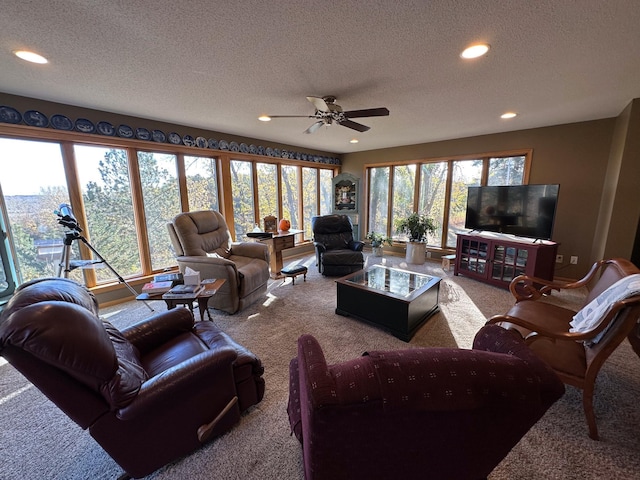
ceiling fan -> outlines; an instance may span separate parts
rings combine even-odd
[[[352,118],[357,118],[381,116],[389,116],[389,110],[384,107],[358,110],[343,111],[342,107],[336,103],[336,97],[332,96],[317,97],[311,96],[306,96],[307,100],[313,104],[315,108],[315,114],[306,116],[298,115],[277,115],[264,117],[265,121],[272,118],[312,118],[317,120],[303,133],[310,134],[316,132],[321,126],[336,123],[342,126],[361,132],[369,131],[370,127],[350,120]]]

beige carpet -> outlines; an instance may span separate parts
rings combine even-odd
[[[336,298],[335,279],[320,277],[314,264],[314,258],[310,256],[288,262],[305,264],[310,268],[306,283],[299,276],[293,286],[289,280],[270,281],[267,297],[234,316],[212,311],[216,324],[260,357],[265,365],[266,394],[262,402],[248,411],[233,430],[209,443],[193,454],[152,474],[151,479],[196,479],[297,480],[303,478],[300,444],[290,435],[286,411],[288,392],[288,363],[296,353],[296,340],[304,332],[318,337],[329,363],[344,361],[372,349],[394,349],[439,346],[469,348],[475,333],[491,315],[503,313],[514,303],[508,292],[441,270],[439,263],[429,262],[423,266],[407,266],[400,257],[368,258],[366,262],[381,262],[441,276],[440,311],[406,344],[380,329],[335,314]],[[596,443],[588,438],[581,403],[581,392],[571,387],[493,472],[489,479],[627,479],[640,478],[640,362],[626,341],[605,365],[597,384],[595,408],[602,440]],[[0,372],[0,479],[89,479],[116,478],[121,470],[89,436],[72,422],[8,365],[1,364]],[[143,304],[134,301],[105,309],[101,313],[119,328],[151,315]],[[575,294],[571,296],[554,296],[551,301],[572,305],[582,299]],[[163,303],[152,303],[156,309],[163,309]]]

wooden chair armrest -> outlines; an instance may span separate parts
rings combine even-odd
[[[600,268],[607,264],[607,260],[600,260],[593,265],[590,270],[582,279],[572,282],[561,282],[525,275],[521,275],[513,279],[508,288],[516,300],[516,303],[525,300],[537,300],[543,296],[548,295],[553,290],[559,291],[569,289],[576,289],[585,286],[591,282]]]

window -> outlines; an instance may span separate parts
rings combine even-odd
[[[232,187],[233,209],[235,236],[236,239],[242,239],[245,232],[252,231],[255,225],[256,216],[254,212],[254,196],[252,168],[252,163],[248,161],[232,160],[230,164],[232,177]]]
[[[83,198],[85,215],[88,229],[84,234],[95,249],[120,276],[131,276],[143,272],[137,241],[137,235],[129,174],[129,163],[126,150],[84,145],[75,145],[76,168]],[[114,281],[118,278],[108,268],[97,268],[95,272],[97,282]],[[86,251],[83,258],[93,258]]]
[[[398,240],[407,240],[395,234],[395,224],[398,219],[403,218],[416,211],[433,219],[437,226],[436,233],[428,235],[427,242],[430,247],[455,249],[457,233],[465,231],[466,204],[468,187],[476,185],[512,185],[523,184],[527,182],[531,151],[525,153],[486,156],[433,161],[412,162],[390,165],[375,164],[366,167],[368,187],[367,209],[367,230],[392,236]]]
[[[207,210],[220,210],[219,203],[217,167],[215,158],[190,156],[184,155],[185,173],[187,184],[187,191],[190,211]]]
[[[215,156],[198,155],[193,147],[158,144],[153,151],[137,150],[138,141],[109,137],[101,144],[98,137],[89,139],[81,134],[43,129],[43,136],[50,140],[32,140],[33,130],[25,126],[25,139],[0,137],[0,225],[7,235],[0,247],[0,302],[4,295],[10,295],[14,285],[39,277],[59,275],[66,232],[55,213],[62,204],[71,204],[87,244],[74,237],[71,246],[71,259],[97,259],[93,248],[112,268],[74,269],[68,276],[91,287],[117,282],[119,275],[129,280],[177,266],[165,224],[182,210],[214,209],[224,213],[235,240],[239,240],[267,215],[290,218],[293,228],[304,228],[309,239],[311,216],[331,213],[331,180],[337,167],[329,164],[320,165],[301,160],[272,158],[249,154],[238,154],[241,159],[232,157],[232,152],[217,152]],[[6,134],[0,123],[0,134]],[[15,136],[15,125],[10,134]]]
[[[152,271],[158,271],[176,265],[175,257],[171,249],[171,243],[166,225],[172,218],[180,212],[180,198],[177,174],[177,157],[171,154],[147,152],[138,152],[138,165],[140,174],[141,190],[144,207],[146,232],[148,241]]]
[[[40,277],[57,276],[63,247],[64,231],[57,221],[57,217],[54,213],[62,203],[69,203],[69,197],[61,152],[60,144],[47,142],[0,138],[0,167],[2,174],[0,180],[7,216],[7,229],[10,248],[15,252],[15,268],[18,282],[22,283]],[[80,275],[75,278],[81,280]]]

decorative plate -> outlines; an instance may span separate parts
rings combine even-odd
[[[134,136],[134,132],[132,128],[129,126],[123,124],[118,127],[117,132],[118,136],[122,137],[123,138],[133,138]]]
[[[283,149],[283,150],[280,151],[280,157],[285,159],[290,157],[288,151]]]
[[[97,123],[96,128],[98,133],[102,135],[110,136],[114,136],[115,134],[115,130],[114,126],[110,123],[105,121],[101,121]]]
[[[211,149],[218,149],[218,142],[216,139],[212,138],[211,137],[208,141],[208,147]]]
[[[208,143],[205,137],[200,136],[195,139],[195,143],[197,147],[202,148],[207,148]]]
[[[261,155],[265,155],[265,147],[262,146],[258,146],[258,154]]]
[[[301,158],[303,161],[307,161],[308,159],[308,157],[306,153],[302,153]]]
[[[184,145],[187,146],[191,147],[195,146],[195,139],[191,136],[189,135],[185,135],[182,140]]]
[[[42,127],[47,127],[49,123],[48,118],[43,114],[37,111],[33,110],[29,110],[24,113],[23,118],[24,122],[29,126]]]
[[[277,148],[273,150],[273,152],[272,156],[276,157],[280,157],[281,153],[280,155],[280,149]]]
[[[136,137],[140,140],[147,141],[151,139],[151,133],[145,128],[137,128],[135,132]]]
[[[95,131],[95,126],[92,122],[87,119],[83,118],[78,118],[75,122],[75,129],[80,132],[85,133],[94,133]]]
[[[249,148],[247,144],[245,143],[241,143],[239,147],[240,148],[240,152],[245,153],[249,153]]]
[[[157,142],[162,143],[166,142],[167,139],[165,133],[157,129],[152,131],[152,137],[153,141]]]
[[[229,143],[229,150],[235,152],[239,152],[239,146],[237,142],[233,141]]]
[[[178,145],[182,143],[182,139],[179,134],[175,133],[177,132],[172,132],[168,135],[168,139],[171,144]]]
[[[249,152],[253,154],[257,154],[258,150],[258,147],[256,145],[252,144],[249,147]]]
[[[22,115],[15,109],[11,107],[7,106],[0,106],[0,122],[6,123],[19,124],[22,120]]]
[[[51,126],[56,129],[62,130],[66,130],[68,131],[73,130],[74,126],[72,121],[67,117],[60,114],[56,114],[51,117],[50,122]]]
[[[269,156],[273,156],[273,149],[271,147],[267,147],[265,151],[265,155]]]
[[[223,140],[220,140],[219,143],[219,149],[222,150],[227,150],[229,149],[229,145],[227,141]]]

